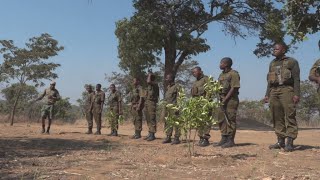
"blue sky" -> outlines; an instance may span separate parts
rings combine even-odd
[[[62,96],[66,97],[70,97],[73,103],[80,97],[84,84],[89,83],[93,84],[100,83],[105,87],[109,85],[105,78],[105,74],[111,74],[112,71],[119,71],[118,67],[117,48],[117,40],[114,33],[115,29],[115,22],[125,17],[130,17],[134,10],[132,6],[132,0],[91,0],[68,0],[30,0],[26,1],[18,0],[0,0],[0,39],[13,39],[17,45],[22,46],[27,39],[45,32],[50,34],[64,46],[65,50],[55,57],[51,59],[63,65],[56,71],[59,75],[59,79],[57,79],[57,88]],[[217,77],[220,72],[218,65],[221,58],[228,56],[234,60],[234,69],[239,71],[241,78],[241,82],[240,99],[260,99],[264,96],[266,85],[266,75],[270,58],[259,59],[252,53],[258,40],[255,36],[245,40],[241,39],[234,41],[231,37],[225,36],[217,24],[211,24],[208,31],[203,35],[207,39],[207,43],[211,46],[211,50],[193,58],[198,61],[203,69],[205,74]],[[319,33],[315,35],[309,36],[308,40],[298,45],[299,48],[292,54],[287,54],[296,58],[300,62],[301,74],[301,80],[307,79],[309,70],[315,60],[320,57],[317,45],[319,38]]]

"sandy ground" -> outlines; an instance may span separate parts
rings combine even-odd
[[[195,147],[196,156],[188,157],[188,143],[183,143],[178,145],[162,144],[162,140],[165,136],[161,127],[154,142],[148,142],[142,139],[136,140],[129,139],[133,133],[132,123],[127,123],[120,126],[120,137],[110,137],[105,135],[110,131],[105,127],[100,136],[84,134],[86,127],[85,121],[81,120],[72,125],[58,125],[53,123],[50,135],[40,135],[40,124],[19,123],[12,126],[2,123],[0,125],[0,179],[104,179],[233,179],[320,179],[320,129],[300,129],[298,138],[295,142],[295,152],[287,153],[280,150],[269,150],[268,146],[275,142],[275,136],[272,130],[258,123],[252,122],[243,122],[237,132],[236,142],[238,146],[228,149],[224,149],[217,147]],[[212,130],[210,142],[217,142],[220,137],[218,130]],[[146,128],[144,124],[143,136],[147,134]]]

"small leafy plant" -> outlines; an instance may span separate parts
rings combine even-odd
[[[176,104],[166,104],[167,115],[165,118],[167,123],[171,126],[179,128],[186,139],[188,144],[188,148],[190,156],[194,155],[194,151],[195,139],[197,132],[202,130],[209,125],[213,125],[217,122],[212,115],[214,110],[219,107],[221,103],[219,99],[219,91],[222,89],[218,82],[211,77],[210,76],[208,82],[204,85],[205,91],[205,96],[187,98],[185,91],[182,87],[179,91]],[[191,131],[195,128],[196,132],[192,138]]]

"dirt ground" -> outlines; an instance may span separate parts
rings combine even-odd
[[[104,179],[233,179],[320,179],[320,129],[300,129],[298,138],[295,142],[295,152],[289,153],[278,150],[269,150],[268,146],[275,142],[275,136],[272,130],[257,123],[249,122],[240,124],[236,139],[237,147],[228,149],[210,146],[204,148],[196,146],[195,150],[197,155],[193,157],[188,156],[187,142],[177,145],[164,144],[161,143],[165,136],[160,127],[156,141],[148,142],[141,139],[137,140],[129,139],[133,133],[131,122],[120,126],[120,137],[110,137],[105,135],[110,131],[105,127],[100,136],[84,134],[86,127],[86,121],[82,120],[72,125],[58,125],[53,123],[50,136],[40,134],[40,124],[19,123],[12,126],[2,123],[0,125],[0,179]],[[210,143],[217,142],[220,137],[218,130],[212,130]],[[143,134],[147,134],[145,124]]]

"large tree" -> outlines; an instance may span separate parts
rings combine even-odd
[[[0,40],[1,47],[0,52],[3,56],[3,62],[0,67],[1,73],[6,75],[7,79],[6,78],[7,82],[17,82],[18,86],[15,93],[15,99],[13,102],[10,117],[11,121],[11,125],[13,125],[14,118],[17,105],[19,103],[20,97],[23,92],[23,88],[28,82],[32,83],[36,86],[43,86],[44,84],[43,80],[49,80],[57,78],[59,76],[53,71],[61,65],[50,61],[49,62],[49,58],[57,55],[59,51],[63,50],[62,46],[58,45],[58,41],[52,38],[49,34],[45,33],[37,37],[30,38],[25,44],[26,47],[22,48],[15,46],[13,40]]]
[[[132,74],[139,73],[147,68],[154,67],[161,58],[164,57],[164,75],[171,74],[176,75],[178,69],[183,62],[200,53],[208,51],[210,47],[202,36],[207,31],[209,23],[221,23],[225,33],[235,37],[247,37],[245,36],[259,33],[261,42],[258,45],[258,49],[254,52],[259,56],[267,55],[269,51],[265,51],[265,47],[269,47],[272,42],[282,40],[284,34],[282,21],[284,17],[282,11],[276,8],[275,4],[270,0],[212,0],[208,1],[194,0],[133,0],[133,4],[135,11],[131,19],[125,18],[116,23],[117,27],[115,33],[119,40],[119,44],[118,49],[120,61],[119,65],[122,70],[128,71]],[[136,70],[140,68],[140,72]]]

